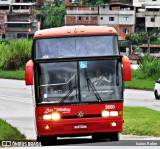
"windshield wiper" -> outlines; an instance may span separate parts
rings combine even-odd
[[[72,89],[71,87],[71,91],[70,89],[69,92],[63,97],[59,103],[60,104],[64,102],[69,96],[76,88],[76,87],[75,85]]]
[[[99,94],[91,81],[88,77],[87,70],[85,69],[86,80],[87,82],[88,89],[89,91],[89,86],[90,86],[92,90],[98,101],[98,102],[102,102],[102,100]]]
[[[63,97],[59,103],[60,104],[64,102],[76,88],[76,100],[78,96],[77,91],[77,82],[76,75],[77,77],[76,73],[68,82],[70,82],[75,76],[75,86],[71,88],[67,94]]]
[[[89,78],[87,78],[87,83],[88,81],[89,85],[91,88],[98,101],[98,102],[102,102],[102,100],[99,94],[93,84]]]

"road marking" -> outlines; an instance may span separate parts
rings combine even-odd
[[[0,95],[0,100],[4,99],[5,100],[13,101],[22,103],[33,104],[33,102],[32,102],[31,98],[25,98],[21,97],[11,96]],[[24,101],[24,100],[28,100],[28,101]],[[31,101],[29,101],[30,99]]]
[[[148,102],[154,104],[160,105],[160,102],[158,100],[155,99],[142,99],[142,98],[124,98],[124,103],[126,101],[127,102],[128,99],[128,103],[130,101],[132,102],[132,101],[136,101],[136,102]],[[131,101],[131,100],[133,100]]]
[[[151,101],[157,101],[155,100],[145,98],[133,97],[135,98],[125,97],[124,96],[124,100],[138,100]]]
[[[0,89],[10,89],[23,90],[31,91],[31,89],[25,88],[12,87],[1,87],[0,85]]]

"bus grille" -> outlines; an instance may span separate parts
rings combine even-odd
[[[101,118],[102,117],[101,114],[93,114],[91,115],[85,115],[82,117],[78,117],[78,115],[64,116],[61,117],[61,119],[71,119],[84,118],[91,118],[100,117]]]

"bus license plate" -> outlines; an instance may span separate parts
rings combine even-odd
[[[87,125],[81,124],[77,125],[74,125],[74,129],[87,129]]]

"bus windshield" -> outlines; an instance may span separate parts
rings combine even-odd
[[[115,60],[89,60],[87,61],[77,61],[69,62],[37,63],[37,75],[38,73],[37,79],[38,83],[37,87],[38,91],[37,94],[38,98],[37,103],[70,103],[83,102],[87,103],[98,102],[103,102],[117,100],[122,100],[122,79],[117,78],[122,78],[121,73],[121,65]]]
[[[76,57],[93,56],[112,55],[119,55],[117,41],[117,36],[109,35],[111,36],[99,36],[71,37],[66,37],[68,38],[62,37],[57,38],[37,39],[36,42],[36,59],[51,58],[55,58],[72,57]]]

